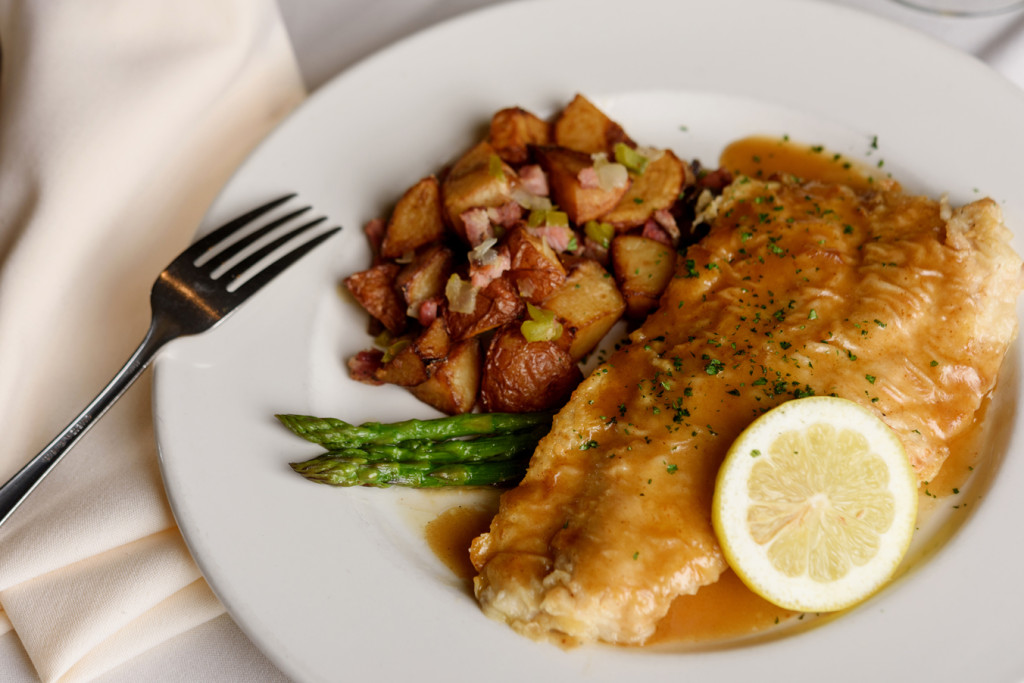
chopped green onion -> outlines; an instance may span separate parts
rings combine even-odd
[[[584,228],[586,236],[604,248],[608,248],[615,233],[614,227],[609,223],[592,220],[585,223]]]
[[[496,153],[489,156],[489,174],[493,177],[499,180],[505,180],[505,174],[502,160]]]
[[[639,175],[643,174],[649,162],[649,158],[624,143],[619,142],[614,147],[614,154],[616,162],[621,164],[631,171]]]
[[[553,341],[559,339],[563,332],[563,327],[555,318],[554,312],[539,308],[527,302],[527,308],[530,319],[525,321],[521,325],[521,331],[524,337],[528,342],[545,341]]]
[[[392,344],[395,340],[394,335],[389,330],[385,329],[380,334],[375,337],[374,342],[375,345],[380,348],[386,348]]]
[[[411,344],[411,340],[407,339],[399,339],[387,347],[382,358],[382,363],[387,363],[394,359],[395,356],[405,348]]]
[[[567,213],[560,211],[550,210],[546,212],[546,224],[553,226],[562,226],[569,227],[569,221]]]
[[[528,216],[527,223],[529,227],[556,226],[569,226],[569,220],[566,212],[550,209],[536,209],[531,211]]]

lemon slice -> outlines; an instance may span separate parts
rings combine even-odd
[[[873,594],[891,578],[907,550],[915,525],[917,509],[917,479],[899,439],[888,426],[865,408],[844,398],[812,397],[787,401],[756,419],[732,445],[718,474],[713,501],[713,525],[728,564],[750,589],[776,605],[802,612],[828,612],[850,607]]]

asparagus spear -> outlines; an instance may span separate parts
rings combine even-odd
[[[527,462],[525,458],[462,464],[449,464],[439,465],[424,461],[402,462],[367,462],[359,458],[344,457],[333,454],[326,454],[305,462],[290,464],[295,471],[311,481],[337,486],[356,486],[387,487],[395,485],[425,488],[452,486],[478,486],[506,484],[519,481],[525,473]]]
[[[361,447],[367,444],[387,445],[410,440],[443,440],[461,437],[513,432],[550,424],[552,413],[470,413],[428,420],[409,420],[392,423],[368,422],[356,426],[336,418],[323,418],[310,416],[281,414],[276,417],[294,433],[312,442],[320,444],[330,450]]]
[[[328,449],[330,454],[340,457],[361,459],[370,462],[404,462],[423,461],[438,465],[452,463],[473,463],[488,460],[506,460],[531,454],[540,438],[548,431],[548,425],[542,425],[529,430],[463,440],[455,439],[440,441],[418,440],[405,441],[393,444],[366,444],[357,448]]]

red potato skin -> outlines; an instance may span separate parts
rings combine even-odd
[[[506,238],[510,254],[511,266],[508,274],[514,284],[519,295],[532,303],[539,303],[563,284],[566,278],[566,271],[556,253],[539,237],[530,234],[525,227],[520,226],[511,231]]]
[[[393,334],[401,334],[405,329],[407,323],[405,305],[402,295],[395,286],[396,279],[401,269],[396,263],[383,263],[347,277],[344,281],[345,286],[369,314],[379,321]]]
[[[496,412],[528,412],[548,410],[561,406],[582,379],[582,372],[568,352],[566,344],[562,340],[529,342],[523,337],[518,325],[507,325],[497,332],[488,346],[481,376],[481,403],[484,410]]]
[[[525,310],[525,302],[517,293],[509,280],[503,277],[493,281],[477,293],[475,310],[471,313],[459,313],[449,310],[445,311],[445,321],[452,340],[459,341],[476,336],[520,318]]]

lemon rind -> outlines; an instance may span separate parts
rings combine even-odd
[[[727,562],[740,579],[752,590],[774,604],[790,610],[805,612],[830,612],[849,608],[866,600],[887,584],[896,572],[909,547],[916,521],[918,480],[899,438],[877,415],[855,402],[835,397],[807,397],[786,402],[761,416],[745,429],[732,445],[718,473],[713,501],[712,522]],[[890,471],[889,488],[896,504],[893,525],[885,534],[886,539],[877,556],[863,566],[853,568],[841,579],[824,585],[807,577],[786,577],[772,567],[762,547],[750,537],[746,520],[745,489],[750,472],[760,456],[751,455],[753,451],[765,452],[768,444],[784,430],[805,428],[820,421],[846,428],[852,427],[865,434],[875,453],[883,458]]]

